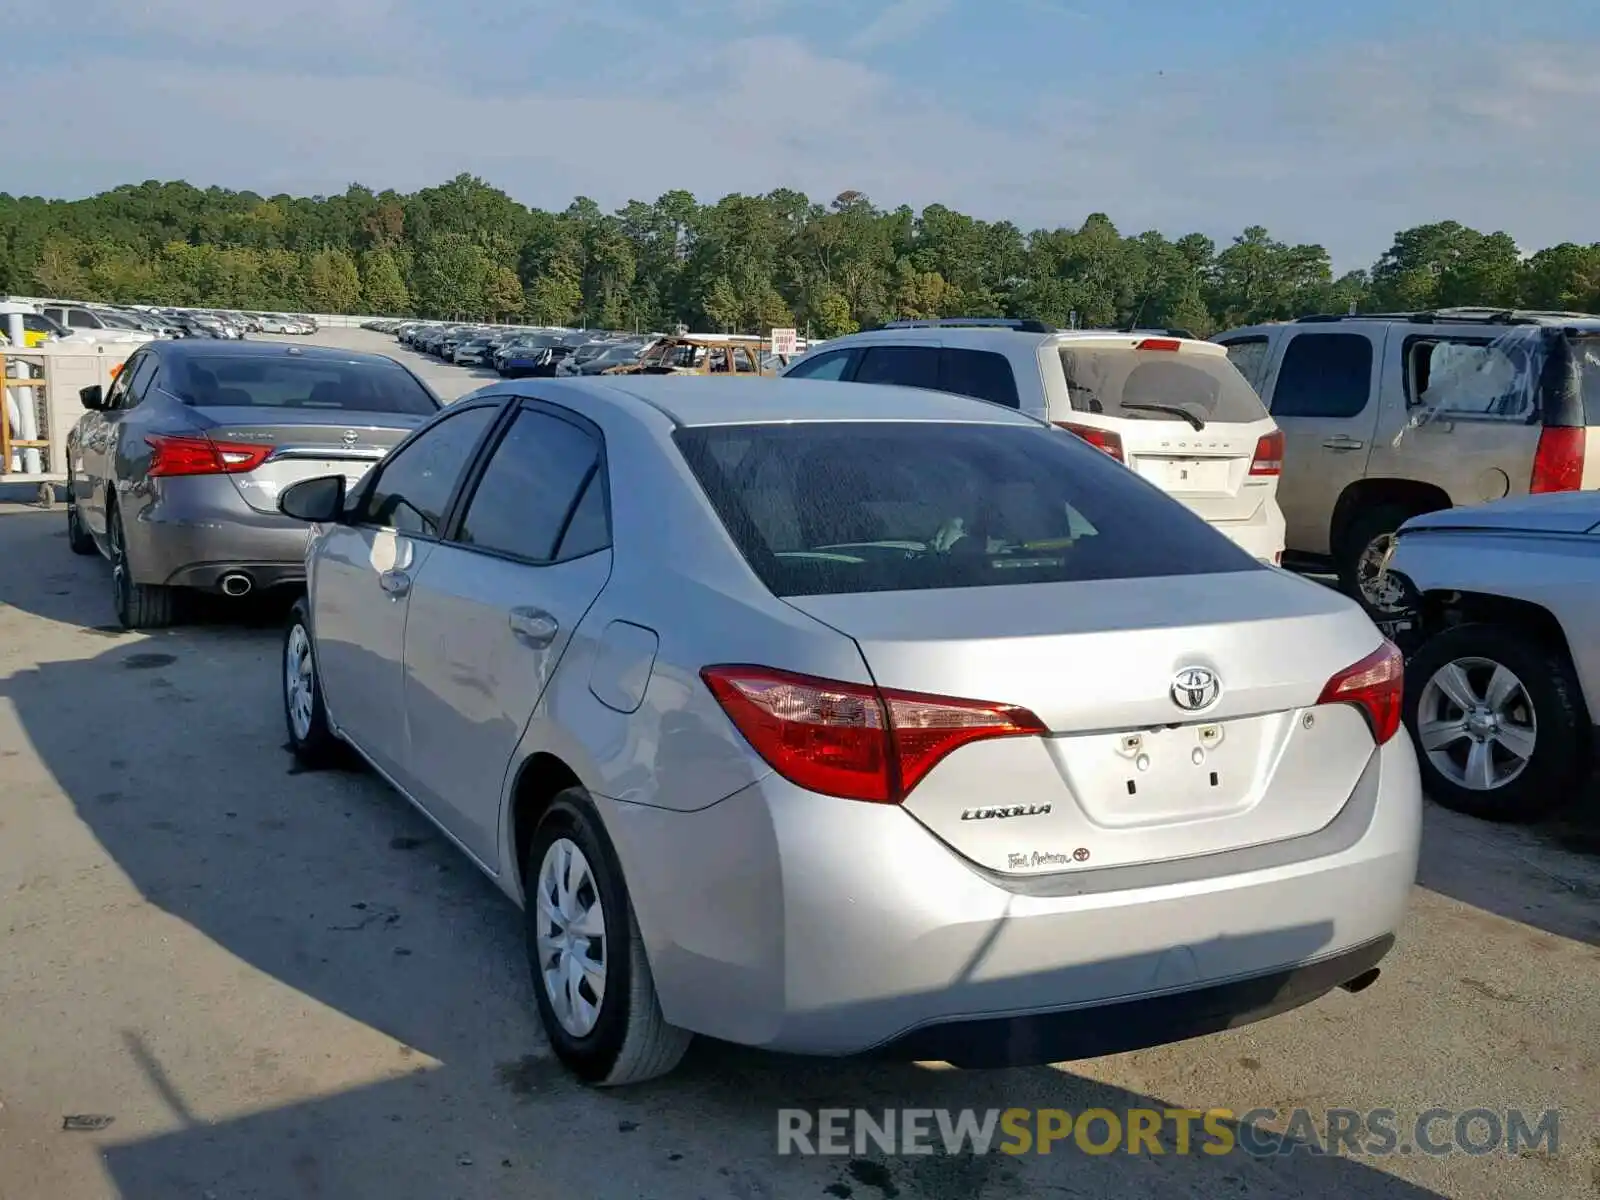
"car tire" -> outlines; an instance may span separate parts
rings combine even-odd
[[[1569,654],[1527,630],[1499,624],[1473,623],[1451,627],[1426,641],[1406,666],[1404,718],[1415,743],[1424,789],[1435,801],[1453,810],[1494,822],[1529,822],[1548,815],[1575,797],[1587,770],[1592,730]],[[1474,698],[1485,702],[1476,719],[1450,696],[1462,686],[1450,667],[1462,675]],[[1496,703],[1490,681],[1506,671],[1516,687]],[[1505,779],[1485,785],[1485,775],[1473,773],[1473,754],[1488,755],[1487,777]],[[1481,713],[1487,709],[1498,713],[1485,738]],[[1458,713],[1463,733],[1454,731]]]
[[[1393,614],[1384,597],[1373,593],[1370,582],[1375,558],[1379,561],[1395,533],[1406,520],[1417,514],[1413,508],[1396,504],[1378,504],[1358,512],[1345,530],[1334,552],[1335,566],[1341,590],[1359,603],[1374,619]]]
[[[119,623],[127,630],[148,630],[166,628],[173,624],[176,616],[176,598],[174,589],[165,586],[141,584],[134,581],[128,559],[123,521],[119,506],[113,506],[108,515],[108,528],[112,569],[114,606]]]
[[[75,484],[69,475],[66,504],[67,536],[69,548],[74,554],[89,556],[99,554],[98,547],[92,535],[84,528],[74,495]]]
[[[603,1087],[641,1082],[670,1072],[683,1058],[693,1034],[669,1025],[663,1017],[634,910],[615,853],[586,791],[571,787],[557,796],[535,830],[524,866],[526,943],[536,1000],[546,1033],[558,1058],[580,1079]],[[589,971],[574,986],[563,986],[563,978],[578,949],[569,935],[563,950],[562,934],[577,935],[583,956],[577,963],[594,966],[592,935],[576,934],[597,903],[603,940],[599,958],[601,986],[597,994]],[[572,881],[575,872],[579,882],[564,899],[563,885]]]
[[[290,751],[304,767],[318,768],[334,765],[341,746],[328,721],[312,639],[308,600],[302,596],[294,602],[286,621],[281,662],[284,711]]]

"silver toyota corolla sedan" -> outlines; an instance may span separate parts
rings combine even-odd
[[[337,474],[286,489],[282,510],[318,526],[307,551],[308,592],[287,624],[282,678],[291,746],[312,761],[349,742],[524,908],[536,999],[555,1052],[584,1079],[617,1084],[669,1071],[693,1034],[821,1056],[870,1052],[971,1066],[1076,1059],[1217,1031],[1372,981],[1400,923],[1415,873],[1421,824],[1417,760],[1400,727],[1400,656],[1356,605],[1327,588],[1259,563],[1177,502],[1076,438],[1002,407],[935,392],[793,380],[633,378],[500,383],[461,400],[408,439],[354,490]]]
[[[226,342],[186,339],[150,343],[130,357],[107,392],[96,386],[81,391],[86,413],[68,435],[68,537],[73,552],[110,558],[117,615],[126,628],[156,628],[174,620],[176,597],[186,588],[241,596],[255,589],[295,583],[303,578],[306,530],[277,511],[277,493],[290,482],[338,471],[355,480],[401,438],[441,408],[438,399],[406,368],[383,356],[267,342]]]

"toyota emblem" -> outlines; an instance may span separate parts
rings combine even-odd
[[[1178,671],[1173,680],[1170,691],[1173,701],[1179,708],[1189,712],[1199,712],[1209,708],[1217,702],[1221,694],[1221,684],[1215,672],[1204,666],[1189,666]]]
[[[359,435],[357,431],[353,429],[348,429],[343,432],[341,439],[342,443],[345,447],[353,447],[359,439]]]

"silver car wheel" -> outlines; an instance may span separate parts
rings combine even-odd
[[[1487,792],[1506,785],[1522,774],[1534,754],[1537,741],[1537,720],[1532,702],[1520,677],[1503,665],[1486,658],[1470,657],[1455,659],[1439,668],[1424,686],[1418,702],[1416,735],[1422,748],[1441,775],[1462,788]]]
[[[554,1013],[564,1030],[574,1037],[584,1037],[593,1030],[598,1021],[605,992],[607,969],[604,912],[591,867],[579,846],[565,837],[555,839],[546,851],[540,866],[535,901],[537,917],[536,941],[540,975]]]
[[[303,741],[310,737],[314,710],[314,665],[309,638],[303,625],[295,624],[286,642],[285,661],[285,684],[288,710],[295,737]]]

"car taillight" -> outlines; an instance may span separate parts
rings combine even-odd
[[[1121,437],[1114,432],[1087,426],[1064,422],[1053,422],[1056,426],[1073,434],[1120,462],[1125,462]]]
[[[1136,343],[1135,349],[1138,350],[1175,352],[1181,349],[1181,340],[1169,338],[1146,338]]]
[[[1531,493],[1545,493],[1580,490],[1584,471],[1586,429],[1578,427],[1544,427],[1541,432],[1535,455],[1529,489]]]
[[[1349,703],[1362,709],[1378,745],[1384,745],[1400,727],[1403,687],[1403,655],[1394,644],[1385,640],[1379,649],[1331,678],[1322,691],[1317,704]]]
[[[152,434],[144,438],[152,450],[148,476],[162,477],[244,473],[256,469],[276,448],[271,445],[215,441],[205,437],[189,437]]]
[[[1284,448],[1284,436],[1280,430],[1259,437],[1249,471],[1249,476],[1280,476],[1282,471]]]
[[[900,803],[939,761],[964,744],[986,739],[1044,734],[1046,729],[1034,714],[1016,706],[913,693],[817,678],[758,666],[715,666],[702,669],[702,678],[740,732],[763,759],[784,778],[807,790],[838,797],[884,803]]]

